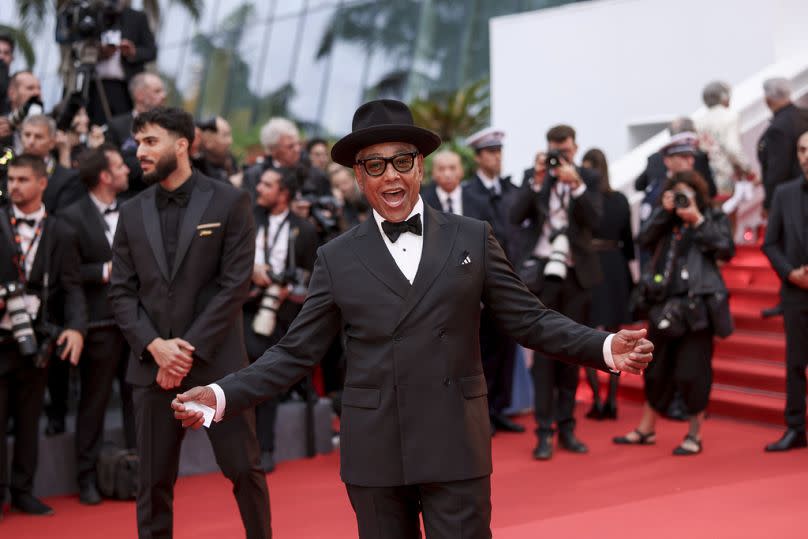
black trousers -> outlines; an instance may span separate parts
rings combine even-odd
[[[255,406],[256,431],[261,452],[274,452],[275,446],[275,429],[277,418],[277,412],[280,400],[279,398],[271,398]],[[253,317],[245,317],[244,330],[246,347],[250,363],[254,362],[269,348],[278,342],[280,338],[277,331],[272,335],[268,337],[254,333],[251,326]]]
[[[786,425],[790,428],[805,431],[806,427],[806,367],[808,367],[808,318],[808,306],[783,302],[786,337],[786,402],[785,415]]]
[[[481,313],[480,330],[480,346],[483,369],[487,384],[489,408],[492,413],[498,413],[510,406],[512,391],[516,342],[499,328],[489,310],[485,307]]]
[[[49,399],[45,409],[47,417],[51,420],[65,422],[68,409],[71,364],[67,361],[63,361],[53,357],[47,368],[47,387]]]
[[[347,492],[356,515],[360,539],[415,539],[421,537],[420,531],[419,514],[423,515],[426,539],[488,539],[492,537],[490,528],[491,512],[491,498],[490,475],[479,478],[449,482],[387,487],[365,487],[346,484]]]
[[[6,487],[10,487],[11,495],[31,494],[38,460],[39,420],[42,411],[43,401],[47,377],[46,370],[34,367],[30,360],[18,357],[15,342],[0,345],[0,362],[18,365],[0,376],[0,500],[4,498]],[[10,479],[7,467],[7,447],[6,432],[10,414],[14,419],[15,430]]]
[[[662,415],[666,413],[674,396],[678,392],[684,403],[687,415],[695,415],[707,409],[712,381],[713,332],[710,328],[698,331],[690,331],[677,338],[666,338],[661,336],[651,328],[647,337],[655,344],[654,359],[644,372],[644,385],[646,400],[653,409]]]
[[[579,381],[579,366],[544,357],[535,351],[532,370],[534,386],[534,411],[537,424],[537,432],[540,436],[552,433],[554,420],[559,430],[569,432],[573,431],[575,427],[574,410],[576,393]],[[543,304],[580,323],[585,323],[588,315],[591,298],[591,292],[578,284],[574,269],[570,268],[564,281],[546,278],[540,297]]]
[[[78,479],[79,485],[93,484],[96,477],[95,469],[103,441],[105,413],[124,350],[124,338],[116,326],[103,329],[92,330],[88,333],[78,367],[80,375],[81,385],[76,424],[76,448]],[[64,364],[68,362],[58,362]]]
[[[178,472],[181,443],[186,431],[173,416],[170,404],[175,395],[187,388],[165,391],[155,385],[145,387],[136,386],[133,392],[136,415],[138,456],[140,460],[140,480],[137,499],[138,534],[141,539],[170,538],[173,534],[173,492]],[[269,496],[265,477],[259,466],[259,451],[255,433],[254,413],[249,409],[243,413],[211,426],[207,431],[217,462],[225,476],[233,483],[233,490],[248,539],[271,537]]]

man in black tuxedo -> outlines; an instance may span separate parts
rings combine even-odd
[[[76,447],[79,495],[80,502],[89,505],[100,504],[101,498],[96,487],[96,465],[103,440],[104,419],[114,380],[118,375],[123,411],[124,435],[127,447],[135,448],[134,417],[131,387],[124,378],[128,352],[122,333],[115,322],[107,296],[112,264],[112,243],[119,216],[118,195],[127,189],[129,171],[117,149],[108,142],[97,148],[85,151],[80,157],[80,177],[89,192],[59,214],[76,232],[81,260],[81,278],[88,309],[89,328],[79,367],[81,390],[76,423]],[[55,384],[49,384],[52,399],[65,403],[67,395],[58,400],[53,396]],[[58,374],[59,380],[68,380],[68,372]],[[61,364],[51,365],[50,377],[54,373]],[[62,409],[59,414],[63,422],[66,410]]]
[[[461,183],[463,178],[463,169],[461,160],[458,154],[450,150],[441,150],[432,157],[432,170],[433,182],[422,187],[421,194],[424,203],[440,211],[457,215],[475,216],[483,213],[481,199],[475,198],[468,189],[464,189]]]
[[[105,111],[95,84],[91,84],[88,101],[88,113],[93,124],[102,126],[115,116],[132,111],[133,104],[127,86],[134,76],[143,72],[146,64],[155,60],[157,56],[157,47],[145,13],[124,5],[128,2],[120,0],[117,10],[117,19],[112,28],[106,30],[101,36],[100,58],[96,66],[96,72],[101,81],[109,111]]]
[[[171,406],[185,426],[201,426],[202,414],[187,410],[184,403],[192,401],[216,408],[216,420],[226,419],[259,402],[277,395],[309,372],[322,357],[335,334],[345,328],[347,368],[341,427],[341,474],[357,517],[360,538],[419,538],[419,513],[423,513],[427,537],[490,538],[490,475],[492,471],[487,392],[478,346],[480,302],[489,306],[506,329],[523,344],[583,364],[638,373],[650,362],[653,345],[643,338],[644,331],[607,334],[581,326],[544,307],[518,280],[487,223],[441,212],[425,205],[419,195],[425,157],[441,144],[438,135],[414,125],[409,108],[399,101],[379,100],[364,104],[354,114],[353,131],[332,148],[333,161],[353,168],[360,186],[374,210],[372,218],[319,249],[308,297],[286,336],[251,366],[205,387],[196,387],[178,396]]]
[[[137,145],[132,134],[133,119],[139,114],[165,104],[167,97],[162,79],[154,73],[144,72],[136,75],[129,82],[129,93],[134,104],[133,109],[112,118],[107,124],[106,140],[116,146],[120,151],[130,171],[129,178],[129,187],[122,197],[130,198],[147,187],[142,180],[142,171],[136,155]]]
[[[14,159],[8,170],[9,205],[0,208],[0,284],[7,289],[11,283],[22,284],[26,310],[35,330],[35,338],[30,351],[23,348],[12,331],[12,325],[19,329],[19,308],[6,292],[0,300],[0,509],[5,495],[6,487],[10,487],[12,507],[29,514],[52,515],[54,510],[31,495],[38,457],[39,424],[47,377],[47,361],[69,361],[74,365],[78,363],[82,348],[86,319],[86,309],[79,276],[79,262],[75,241],[69,228],[48,214],[41,200],[48,182],[44,163],[38,156],[23,154]],[[6,429],[10,415],[14,417],[15,430],[14,451],[9,482],[6,466]],[[60,347],[58,355],[48,353],[45,345],[49,340]],[[46,362],[35,362],[37,355]],[[17,314],[12,324],[12,312]]]
[[[305,287],[313,269],[318,243],[317,231],[312,224],[289,211],[289,202],[295,198],[297,183],[293,172],[282,173],[276,170],[270,169],[263,173],[257,188],[255,217],[258,228],[255,241],[255,259],[250,296],[244,307],[244,319],[245,339],[249,361],[253,362],[283,337],[301,308],[303,298],[290,293],[298,283]],[[262,452],[261,467],[266,473],[274,470],[275,429],[278,399],[271,399],[256,406],[256,420],[258,437]]]
[[[56,144],[56,125],[53,119],[44,115],[35,115],[26,118],[21,127],[21,139],[24,153],[34,155],[44,160],[48,176],[48,183],[43,197],[43,201],[48,212],[55,214],[81,197],[87,191],[79,180],[77,171],[64,167],[55,160],[51,153]]]
[[[799,177],[778,187],[773,197],[763,249],[782,281],[781,296],[786,334],[786,399],[785,418],[787,430],[780,440],[767,446],[766,451],[773,452],[808,447],[806,439],[806,368],[808,364],[808,336],[805,331],[808,326],[808,130],[797,139],[797,152],[801,173]]]
[[[588,170],[574,166],[574,159],[577,149],[575,129],[566,125],[557,125],[547,132],[547,168],[544,176],[535,176],[530,182],[523,184],[511,210],[510,220],[516,225],[530,219],[533,236],[530,251],[519,257],[518,265],[528,287],[549,307],[578,322],[587,321],[591,299],[591,288],[602,279],[599,259],[592,246],[592,234],[602,215],[602,201],[598,187],[598,178]],[[589,450],[575,435],[574,407],[579,378],[579,366],[552,359],[536,351],[532,368],[534,384],[538,443],[532,456],[540,460],[551,459],[553,451],[553,424],[557,426],[561,447],[576,453],[584,453]]]
[[[193,118],[181,109],[157,108],[136,116],[133,127],[145,181],[152,185],[121,207],[114,242],[109,296],[114,315],[131,349],[127,380],[133,384],[138,453],[140,460],[140,481],[137,499],[139,537],[171,537],[173,525],[173,488],[177,477],[183,429],[172,418],[169,404],[176,391],[210,382],[247,365],[241,310],[247,297],[253,265],[255,227],[248,196],[227,184],[206,177],[191,169],[189,152],[194,136]],[[244,410],[231,422],[211,428],[208,433],[216,458],[226,477],[234,483],[234,492],[248,538],[270,536],[269,502],[265,478],[259,467],[259,454],[253,410]]]
[[[774,78],[765,81],[763,85],[766,104],[773,114],[770,124],[759,140],[758,145],[758,159],[761,165],[762,179],[765,191],[764,208],[768,209],[771,205],[775,190],[778,186],[800,175],[801,171],[796,148],[797,138],[808,129],[808,110],[799,108],[791,102],[791,83],[785,78]]]
[[[508,216],[516,189],[508,177],[501,177],[502,151],[504,132],[490,127],[469,136],[466,142],[474,150],[477,167],[475,175],[466,182],[463,191],[472,202],[463,215],[488,222],[491,226],[495,237],[510,261],[515,253],[517,230],[510,226]],[[503,412],[511,403],[516,342],[496,324],[494,315],[490,309],[484,308],[480,317],[480,346],[485,376],[488,386],[488,401],[490,408],[491,430],[492,436],[497,430],[520,433],[525,431],[523,426],[510,420]]]

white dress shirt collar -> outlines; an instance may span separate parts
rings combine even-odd
[[[488,190],[495,189],[496,193],[500,193],[501,189],[500,178],[492,178],[488,176],[480,169],[477,170],[477,175],[483,184]]]
[[[89,196],[91,200],[103,217],[105,215],[105,211],[109,209],[117,207],[117,199],[111,204],[107,204],[98,199],[92,192],[88,192]]]
[[[423,216],[424,208],[423,202],[419,194],[418,201],[410,213],[405,220],[407,220],[417,214],[421,214],[422,220],[422,228],[424,224]],[[381,225],[385,219],[373,208],[373,215],[376,222],[378,228],[383,237],[386,238],[386,235],[385,235]],[[407,232],[408,234],[411,232]]]
[[[39,209],[29,214],[23,213],[16,205],[12,205],[13,212],[14,216],[18,219],[32,219],[38,224],[45,216],[46,211],[43,203]]]

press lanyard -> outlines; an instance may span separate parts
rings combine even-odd
[[[45,213],[35,229],[34,235],[25,251],[22,248],[22,238],[19,233],[18,226],[18,220],[11,211],[10,219],[10,223],[14,231],[14,239],[16,251],[16,255],[14,258],[14,262],[17,268],[20,282],[24,284],[27,282],[25,267],[25,261],[30,254],[33,248],[39,241],[47,213]]]
[[[268,243],[269,237],[269,217],[267,220],[266,230],[264,236],[264,250],[265,258],[264,263],[271,267],[270,256],[276,245],[280,234],[286,224],[288,226],[289,215],[288,213],[278,227],[273,237],[271,247]]]

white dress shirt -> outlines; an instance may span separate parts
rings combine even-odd
[[[18,219],[34,219],[34,226],[30,226],[26,223],[18,223],[15,233],[20,237],[20,246],[23,253],[27,253],[24,262],[24,271],[26,280],[29,278],[36,256],[40,242],[41,234],[37,237],[35,235],[37,228],[44,218],[46,214],[44,204],[38,210],[29,214],[25,214],[15,206],[11,205],[14,216]],[[24,298],[26,309],[31,317],[35,319],[38,313],[40,301],[37,296],[30,294],[24,294]],[[7,310],[0,321],[0,328],[11,330],[12,325],[9,312]]]
[[[502,189],[500,181],[500,178],[492,178],[487,176],[483,171],[478,169],[476,173],[482,182],[486,189],[491,190],[493,188],[496,194],[502,194]]]
[[[105,234],[110,246],[112,246],[114,237],[118,222],[119,214],[117,200],[111,204],[107,204],[99,200],[93,193],[89,193],[90,199],[96,207],[101,215],[105,224]],[[108,212],[107,210],[112,210]]]
[[[269,215],[268,220],[268,226],[264,225],[260,226],[256,235],[255,264],[260,265],[268,264],[271,268],[272,272],[277,275],[281,274],[285,271],[288,252],[289,235],[288,210],[278,215]],[[270,260],[267,262],[264,249],[266,243],[268,247]]]
[[[444,191],[441,187],[436,185],[436,193],[444,211],[447,211],[448,201],[451,200],[451,208],[453,214],[463,216],[462,197],[462,188],[458,185],[451,193]]]
[[[544,223],[542,232],[533,252],[534,255],[539,258],[548,258],[552,251],[550,240],[553,231],[562,229],[569,226],[569,220],[568,209],[570,200],[579,198],[586,190],[586,186],[583,182],[572,192],[568,185],[558,181],[551,191],[549,202],[549,210],[547,218]],[[566,265],[569,267],[574,267],[571,252],[567,255]],[[535,185],[533,185],[534,191],[536,190]]]
[[[380,233],[384,242],[397,265],[408,281],[412,284],[420,262],[423,246],[423,235],[419,236],[409,232],[402,233],[395,243],[391,242],[381,229],[381,224],[385,219],[374,210],[373,215]],[[216,409],[214,417],[215,422],[220,421],[224,415],[226,404],[226,398],[222,389],[218,384],[213,383],[208,385],[213,391],[216,397]],[[615,366],[611,351],[611,344],[613,335],[609,335],[604,342],[603,349],[604,360],[609,368],[614,371]],[[408,219],[417,214],[421,214],[422,226],[424,206],[420,196]]]

